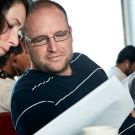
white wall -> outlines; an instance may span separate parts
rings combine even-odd
[[[68,16],[69,20],[69,24],[72,26],[73,30],[73,37],[74,41],[73,44],[74,52],[79,52],[83,53],[87,55],[94,61],[99,65],[107,72],[111,65],[115,65],[115,60],[116,62],[117,55],[119,52],[124,46],[124,42],[123,25],[122,20],[121,5],[120,0],[69,0],[54,0],[59,3],[66,9]]]

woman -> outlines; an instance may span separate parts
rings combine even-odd
[[[18,32],[23,26],[25,19],[25,18],[29,11],[32,6],[32,0],[2,0],[0,3],[0,56],[4,55],[9,49],[12,46],[17,46],[18,44]]]

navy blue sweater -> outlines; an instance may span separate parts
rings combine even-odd
[[[59,76],[48,74],[45,73],[40,71],[34,70],[28,70],[22,75],[20,80],[16,83],[15,88],[14,86],[11,102],[11,110],[13,123],[15,128],[19,134],[20,135],[30,135],[34,133],[59,115],[66,110],[85,96],[106,80],[107,80],[107,77],[104,71],[96,64],[86,56],[82,54],[76,53],[74,53],[73,58],[70,64],[71,68],[72,68],[73,74],[70,76]]]

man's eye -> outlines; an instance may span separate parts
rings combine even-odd
[[[36,39],[33,39],[33,42],[41,42],[47,40],[47,38],[40,38]]]
[[[62,33],[54,35],[57,37],[61,37],[66,35],[66,33]]]
[[[39,39],[34,42],[40,42],[44,40],[45,39]]]

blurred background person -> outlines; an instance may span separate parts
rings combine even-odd
[[[107,73],[108,78],[112,77],[114,75],[121,81],[125,79],[128,76],[135,71],[135,47],[131,45],[128,45],[119,52],[116,62],[116,65],[111,67],[109,71]]]
[[[131,45],[128,45],[119,52],[116,62],[116,65],[111,67],[109,71],[107,73],[108,78],[112,77],[114,75],[121,81],[125,80],[124,79],[135,71],[135,47]],[[119,134],[120,133],[126,129],[128,128],[135,123],[135,111],[133,110],[126,119],[123,123],[119,130]],[[133,135],[135,133],[135,129],[134,126],[130,128],[130,130],[125,131],[127,132],[122,133],[122,135]]]
[[[9,112],[10,110],[10,99],[12,91],[12,89],[15,83],[14,77],[17,76],[19,76],[26,70],[30,67],[30,60],[27,54],[23,52],[22,46],[20,44],[16,47],[11,47],[10,49],[5,55],[0,57],[0,112]]]
[[[17,46],[18,44],[18,32],[23,26],[25,19],[25,18],[28,13],[28,12],[32,6],[32,0],[2,0],[0,3],[0,56],[4,55],[9,49],[12,46]]]

